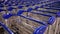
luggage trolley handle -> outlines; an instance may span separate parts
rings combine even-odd
[[[48,20],[48,24],[52,25],[54,23],[55,19],[55,17],[48,14],[36,13],[37,12],[32,12],[30,13],[41,15],[50,17]]]
[[[43,23],[44,22],[33,20],[35,19],[25,17],[25,16],[20,15],[20,17],[22,17],[28,19],[32,21],[39,22],[39,23],[44,25],[45,26],[41,26],[35,29],[33,33],[34,34],[43,34],[45,31],[48,25]]]
[[[36,8],[36,9],[40,8],[51,9],[55,10],[59,10],[60,8],[48,7],[43,7],[48,5],[51,4],[58,2],[60,1],[55,1],[53,2],[48,4],[42,5]]]
[[[17,15],[26,19],[28,19],[32,21],[34,21],[43,25],[44,26],[41,26],[35,29],[33,33],[34,34],[43,34],[45,31],[48,25],[43,22],[39,21],[40,20],[36,20],[32,18],[30,18],[22,15],[18,15],[17,13]]]
[[[42,10],[35,10],[41,12],[45,12],[53,14],[56,14],[58,18],[59,16],[60,18],[60,11],[54,12],[47,11],[48,9],[46,11]]]
[[[29,31],[29,33],[31,28],[34,29],[33,30],[33,34],[43,34],[45,31],[48,25],[46,25],[40,26],[39,24],[37,28],[33,26],[29,25],[31,24],[27,25],[25,22],[24,28],[26,25],[26,27]],[[28,27],[32,27],[30,28]],[[20,17],[21,17],[21,16],[20,15]],[[22,18],[23,18],[23,17],[22,16]],[[25,19],[26,19],[26,18],[25,17]],[[29,20],[29,19],[28,18],[28,20]],[[31,21],[32,21],[32,20],[31,19]],[[24,24],[24,23],[23,22],[23,24]]]
[[[55,0],[57,1],[52,1],[51,3],[43,5],[40,7],[46,6],[50,4],[56,3],[56,2],[60,1],[60,0]]]
[[[47,8],[45,11],[43,10],[36,10],[37,12],[45,12],[55,14],[57,15],[54,17],[60,17],[60,11],[52,12],[50,12]],[[30,8],[28,8],[26,12],[32,12],[30,11],[34,10],[36,9]],[[39,8],[37,5],[36,8]]]
[[[50,17],[48,21],[48,24],[52,25],[54,23],[55,19],[55,17],[48,14],[46,14],[38,13],[31,11],[35,9],[31,8],[28,8],[26,12],[27,12],[40,15],[46,16]],[[58,16],[60,14],[59,12]]]

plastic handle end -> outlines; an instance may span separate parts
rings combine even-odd
[[[54,23],[55,19],[55,17],[53,16],[49,18],[48,23],[48,24],[52,25]]]

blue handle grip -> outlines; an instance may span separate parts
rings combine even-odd
[[[7,10],[9,11],[11,11],[15,8],[12,7],[8,7]]]
[[[19,10],[17,13],[17,15],[20,15],[24,12],[26,11],[23,10]]]
[[[48,26],[45,25],[41,26],[35,29],[36,30],[32,33],[35,34],[44,34],[45,31],[47,27]]]
[[[10,13],[8,14],[3,14],[3,16],[1,16],[5,19],[8,19],[13,16],[18,16],[15,14]]]
[[[19,5],[18,8],[20,9],[24,7],[25,6]]]
[[[53,16],[49,18],[48,23],[48,24],[52,25],[55,21],[56,18]]]
[[[26,7],[29,7],[31,5],[27,4]]]
[[[33,9],[34,8],[28,8],[26,12],[31,12]]]
[[[5,19],[7,19],[11,17],[12,15],[13,17],[13,15],[9,13],[8,15],[6,14],[5,13],[2,17]]]

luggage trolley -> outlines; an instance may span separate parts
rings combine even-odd
[[[48,26],[53,24],[54,22],[56,17],[55,16],[56,16],[56,14],[49,14],[54,12],[50,12],[50,11],[45,11],[45,10],[38,10],[38,8],[42,8],[42,6],[45,6],[46,3],[47,5],[51,3],[54,3],[54,1],[53,2],[52,1],[49,1],[47,0],[47,1],[45,1],[43,0],[43,1],[40,1],[40,0],[36,2],[36,0],[34,0],[32,1],[32,0],[30,0],[28,1],[28,0],[22,0],[20,1],[20,0],[17,1],[17,0],[5,0],[0,2],[1,4],[0,4],[0,12],[4,12],[4,13],[2,13],[2,15],[1,15],[5,21],[6,23],[10,24],[14,22],[14,25],[16,22],[17,26],[14,26],[14,28],[13,29],[11,29],[11,31],[9,31],[7,30],[9,34],[11,34],[13,32],[13,34],[17,34],[16,31],[14,31],[14,29],[17,30],[18,29],[20,32],[19,34],[43,34]],[[7,26],[10,27],[7,25],[3,27],[4,29]],[[6,7],[6,9],[3,8]],[[46,9],[46,10],[49,10],[49,9]],[[56,0],[55,2],[57,2]],[[45,7],[43,7],[44,9]],[[8,23],[8,21],[10,22]],[[18,27],[17,29],[16,27]],[[4,1],[6,1],[4,2]],[[44,3],[42,4],[42,3]],[[36,2],[36,3],[35,2]],[[48,4],[47,3],[48,3]],[[37,8],[37,9],[36,9]],[[15,10],[15,11],[14,11]],[[8,28],[7,29],[8,29]]]

